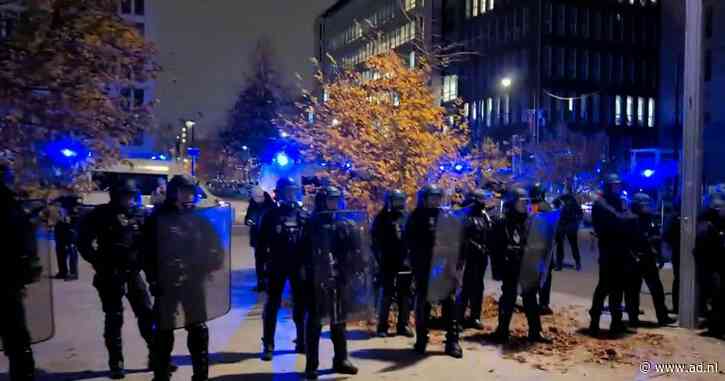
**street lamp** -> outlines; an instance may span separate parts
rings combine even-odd
[[[510,88],[513,82],[513,80],[509,77],[504,77],[501,81],[501,86],[506,89]]]

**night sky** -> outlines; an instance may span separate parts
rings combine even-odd
[[[177,126],[180,119],[190,118],[199,121],[198,137],[213,137],[226,122],[228,114],[244,82],[257,41],[263,37],[271,41],[276,58],[278,69],[287,85],[297,94],[297,81],[294,74],[298,71],[306,80],[306,85],[310,85],[313,66],[308,58],[314,56],[314,23],[316,16],[333,4],[336,0],[161,0],[152,4],[150,37],[157,46],[159,62],[164,69],[158,79],[155,96],[159,99],[157,115],[161,126]]]

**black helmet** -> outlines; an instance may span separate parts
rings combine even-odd
[[[443,192],[441,188],[434,184],[429,184],[424,186],[419,190],[418,195],[418,207],[425,207],[425,200],[430,197],[433,196],[443,197]]]
[[[315,211],[321,211],[328,210],[327,201],[331,199],[336,199],[339,201],[342,197],[342,192],[337,187],[331,186],[326,186],[317,191],[315,198]]]
[[[515,187],[508,190],[505,194],[503,200],[503,207],[506,212],[511,212],[515,210],[516,203],[520,200],[529,200],[529,193],[525,188],[521,187]]]
[[[491,193],[486,191],[482,188],[478,188],[476,189],[475,189],[470,193],[469,198],[474,202],[479,203],[477,204],[482,204],[487,200],[491,198]]]
[[[407,198],[406,193],[399,189],[394,189],[389,191],[385,195],[385,205],[387,208],[402,209],[405,207],[405,203]]]
[[[178,195],[178,191],[182,189],[196,190],[197,185],[197,181],[193,177],[186,175],[175,175],[169,182],[167,186],[167,200],[175,201]]]
[[[611,173],[606,176],[604,181],[605,185],[620,184],[622,184],[622,181],[619,175],[615,173]]]
[[[633,211],[638,212],[644,211],[646,208],[650,207],[652,203],[652,199],[649,195],[645,193],[640,192],[632,195],[631,206]]]
[[[118,202],[122,197],[127,195],[136,196],[140,193],[139,189],[136,185],[135,181],[128,179],[130,180],[123,180],[119,181],[112,186],[110,192],[110,198],[112,202]]]
[[[528,190],[530,198],[531,198],[532,202],[541,202],[545,201],[545,198],[546,192],[544,188],[543,184],[542,184],[538,182],[531,185]]]
[[[278,180],[275,187],[275,191],[278,192],[290,187],[297,189],[299,188],[299,186],[296,181],[292,178],[288,177],[282,177],[278,179]]]

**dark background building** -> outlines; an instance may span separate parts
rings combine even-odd
[[[588,134],[605,131],[609,137],[609,160],[626,161],[632,148],[653,147],[657,142],[657,107],[658,103],[660,4],[655,0],[449,0],[445,3],[444,39],[449,43],[463,42],[463,49],[472,53],[469,59],[448,69],[445,74],[457,77],[458,93],[469,105],[469,117],[474,137],[508,138],[515,134],[531,136],[538,132],[540,140],[554,138],[566,129]]]
[[[725,42],[721,39],[725,34],[725,3],[721,0],[704,0],[704,71],[703,75],[704,87],[703,119],[704,123],[704,150],[703,183],[709,185],[725,182],[725,168],[722,164],[722,160],[725,156]],[[683,118],[683,84],[685,27],[685,0],[663,0],[662,5],[662,25],[668,26],[663,29],[661,55],[662,74],[660,84],[660,95],[662,106],[657,114],[661,121],[660,146],[678,153],[682,151]]]

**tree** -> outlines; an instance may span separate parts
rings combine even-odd
[[[0,40],[0,151],[12,158],[25,175],[35,173],[40,143],[70,138],[86,147],[93,155],[92,165],[101,165],[118,156],[120,146],[127,143],[149,126],[151,119],[151,105],[130,104],[126,89],[132,88],[138,82],[154,78],[159,69],[153,59],[153,50],[133,25],[128,23],[118,14],[119,4],[118,0],[30,0],[14,2],[21,6],[16,30],[6,40]],[[71,175],[77,172],[78,168],[71,168]]]
[[[499,146],[490,139],[486,139],[480,147],[476,147],[440,161],[438,166],[433,168],[428,181],[437,184],[445,189],[451,190],[457,188],[469,191],[482,186],[489,182],[496,183],[507,183],[511,180],[509,175],[499,173],[503,170],[510,168],[511,164],[505,152],[501,151]]]
[[[278,116],[289,104],[286,89],[282,86],[279,74],[274,65],[274,55],[270,43],[266,40],[259,40],[250,64],[253,71],[240,93],[234,106],[230,113],[227,127],[219,134],[227,149],[240,157],[251,155],[260,156],[267,141],[279,135],[279,131],[275,122]]]
[[[315,77],[323,94],[320,98],[308,91],[303,91],[304,101],[297,104],[299,115],[286,123],[287,132],[302,145],[308,160],[325,162],[332,181],[346,189],[355,207],[371,207],[387,189],[398,188],[411,195],[424,183],[432,168],[445,157],[454,157],[467,140],[467,129],[459,102],[447,109],[437,104],[437,99],[429,85],[431,67],[422,59],[414,69],[409,68],[394,51],[369,58],[363,68],[373,79],[352,68],[339,68],[333,77],[326,77],[318,70]]]
[[[587,135],[563,128],[556,139],[550,139],[543,142],[526,147],[526,151],[534,156],[531,174],[538,180],[553,183],[565,184],[567,191],[576,191],[577,185],[577,179],[581,180],[590,179],[595,182],[598,177],[594,172],[602,159],[607,142],[606,134],[602,133]]]

